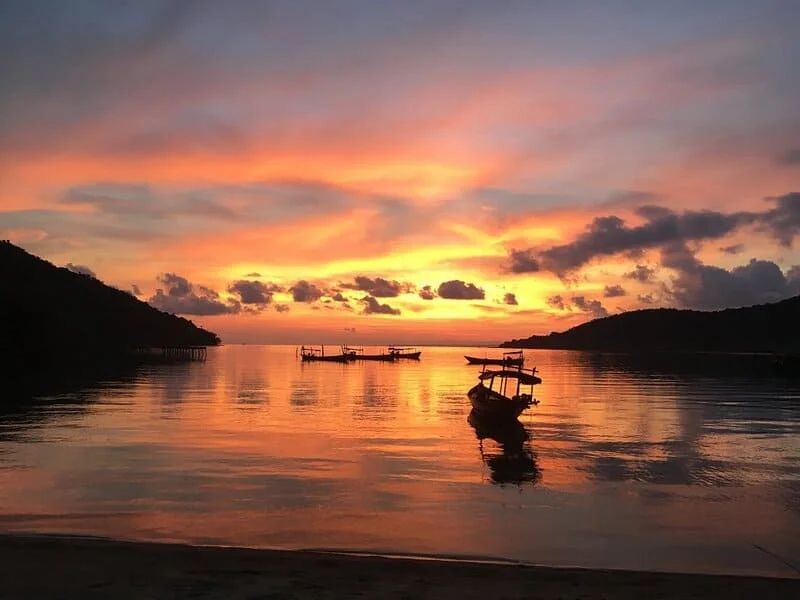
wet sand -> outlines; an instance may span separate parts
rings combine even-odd
[[[535,598],[540,599],[619,598],[624,599],[721,598],[800,598],[800,580],[590,570],[339,555],[324,553],[201,547],[173,544],[136,543],[96,539],[41,536],[0,536],[0,596],[11,598],[298,598],[363,598],[406,599]]]

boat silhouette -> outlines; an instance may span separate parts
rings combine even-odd
[[[484,365],[517,366],[521,367],[524,363],[524,356],[522,351],[510,351],[508,352],[504,352],[502,358],[490,358],[486,357],[482,358],[465,355],[465,358],[469,364]]]
[[[319,347],[311,347],[301,346],[297,351],[302,362],[333,362],[346,363],[351,359],[344,353],[339,354],[327,355],[325,353],[325,349],[324,345]]]
[[[485,370],[485,367],[478,377],[479,383],[469,390],[467,394],[472,404],[474,411],[486,419],[501,420],[515,420],[526,408],[539,403],[533,397],[533,386],[541,383],[542,379],[535,375],[537,369],[523,369],[519,367],[515,369]],[[525,393],[521,391],[522,386],[528,386],[531,393]],[[508,382],[512,381],[512,389],[508,389]],[[495,387],[495,380],[498,380],[497,389]],[[487,380],[489,385],[484,385]]]
[[[402,347],[390,346],[388,349],[390,353],[394,355],[396,359],[402,359],[419,360],[421,355],[421,351],[417,351],[416,348],[406,347]]]

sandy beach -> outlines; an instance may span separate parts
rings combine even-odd
[[[599,598],[684,598],[800,598],[800,580],[591,570],[340,555],[323,553],[207,547],[48,536],[0,536],[0,596],[7,598],[323,598],[378,597],[388,599],[435,598],[499,598],[576,599]]]

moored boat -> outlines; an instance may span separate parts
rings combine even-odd
[[[417,351],[416,348],[404,347],[400,347],[390,346],[388,349],[390,353],[394,355],[396,359],[402,359],[419,360],[421,355],[421,351]]]
[[[345,346],[342,349],[343,354],[347,356],[349,361],[376,361],[391,362],[396,360],[396,356],[392,353],[365,354],[362,348],[349,347]]]
[[[486,365],[515,366],[521,367],[524,363],[524,356],[522,350],[516,351],[504,352],[502,358],[482,358],[465,355],[465,358],[469,364]]]
[[[340,354],[326,355],[324,346],[316,347],[311,347],[301,346],[299,349],[299,355],[302,362],[334,362],[345,363],[349,361],[349,357],[345,353]]]
[[[516,369],[484,370],[479,376],[479,383],[469,390],[468,395],[474,410],[480,417],[489,419],[506,420],[516,419],[526,408],[539,403],[532,397],[533,386],[541,383],[542,379],[535,375],[537,369],[524,370],[520,367]],[[513,395],[509,396],[508,384],[510,380],[514,389]],[[523,385],[529,387],[531,393],[525,393],[521,391]],[[494,383],[498,381],[496,390]],[[490,382],[487,387],[486,381]]]

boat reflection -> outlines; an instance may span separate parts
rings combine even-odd
[[[523,425],[517,420],[498,422],[485,419],[473,410],[468,417],[468,422],[473,428],[477,437],[482,460],[489,469],[492,483],[521,485],[526,482],[534,485],[540,481],[542,475],[534,452],[530,446],[530,435]],[[492,440],[495,444],[485,444],[486,439]]]

